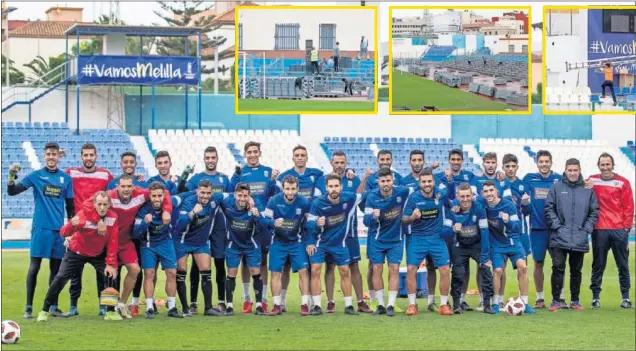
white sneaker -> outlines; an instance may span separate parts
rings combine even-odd
[[[477,308],[476,307],[476,311],[481,312],[483,312],[484,308],[483,302],[480,302]]]
[[[127,319],[133,318],[132,317],[132,315],[126,304],[122,303],[118,303],[116,310],[117,310],[122,317],[122,318]]]

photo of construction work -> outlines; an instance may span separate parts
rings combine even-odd
[[[636,71],[636,6],[615,6],[590,9],[580,6],[545,6],[544,11],[544,63],[546,82],[544,112],[563,114],[585,113],[620,114],[633,114],[636,110],[636,87],[635,83]]]
[[[278,112],[283,113],[374,113],[377,109],[376,78],[377,74],[376,41],[377,7],[345,6],[322,7],[314,6],[256,6],[248,7],[238,6],[237,13],[236,86],[236,112],[249,114]]]
[[[531,30],[530,7],[519,7],[513,8],[489,7],[485,9],[472,8],[404,7],[391,7],[392,21],[390,51],[392,64],[390,96],[391,113],[412,113],[417,110],[426,113],[486,113],[511,114],[528,113],[530,100],[528,92],[530,59],[530,36]]]

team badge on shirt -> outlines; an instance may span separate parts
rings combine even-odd
[[[312,176],[314,175],[310,176],[310,179],[313,184],[314,180],[314,176]]]
[[[349,180],[348,182],[348,186],[351,187],[353,186],[353,184],[352,180]]]
[[[268,171],[264,171],[264,175],[265,177],[269,177],[269,172]]]
[[[220,184],[221,183],[223,183],[223,179],[221,176],[219,179]]]
[[[519,191],[524,191],[524,186],[523,185],[519,185]]]
[[[466,173],[464,176],[464,180],[468,181],[468,176]]]
[[[62,177],[60,177],[60,183],[63,184],[64,184],[64,178]]]
[[[439,205],[439,200],[437,197],[435,200],[435,205]]]
[[[472,221],[475,222],[477,221],[477,216],[475,215],[472,216]]]
[[[300,215],[302,212],[303,211],[299,208],[297,208],[296,211],[296,215]]]
[[[396,199],[397,203],[401,203],[401,199],[402,201],[401,197],[397,197]]]
[[[345,203],[343,205],[343,210],[347,210],[348,205],[349,204]]]

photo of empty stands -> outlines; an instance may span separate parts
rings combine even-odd
[[[530,8],[503,9],[499,10],[443,9],[424,8],[417,10],[394,7],[392,11],[391,46],[391,58],[393,65],[391,76],[391,112],[405,111],[446,112],[496,111],[500,113],[527,113],[529,109],[529,41]]]
[[[544,11],[544,64],[546,80],[545,99],[544,97],[546,113],[621,113],[633,114],[636,109],[636,88],[635,84],[636,66],[636,6],[618,7],[614,6],[603,9],[588,9],[584,7],[561,7],[545,6]]]
[[[377,109],[376,96],[376,34],[375,21],[378,8],[340,6],[336,9],[328,7],[314,7],[275,6],[271,7],[238,7],[236,69],[237,77],[237,113],[252,113],[260,111],[360,112],[372,113]]]

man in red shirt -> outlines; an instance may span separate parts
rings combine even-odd
[[[72,237],[65,255],[58,273],[49,287],[43,307],[38,316],[37,322],[48,321],[50,306],[57,298],[67,282],[81,272],[85,263],[90,263],[98,273],[98,279],[104,281],[106,276],[113,279],[117,276],[117,261],[118,235],[117,231],[118,219],[116,214],[110,209],[110,198],[106,192],[100,191],[95,195],[92,203],[88,202],[71,220],[60,229],[60,236],[65,237]],[[112,308],[106,314],[105,320],[119,320],[123,319]]]
[[[632,227],[634,212],[634,200],[629,180],[613,172],[614,166],[614,159],[609,153],[602,153],[599,158],[597,164],[601,173],[590,176],[599,204],[600,212],[592,237],[592,250],[593,254],[591,283],[590,288],[593,294],[592,310],[600,308],[600,296],[603,274],[606,266],[609,249],[611,249],[619,271],[619,280],[622,297],[621,308],[629,309],[633,308],[629,298],[630,284],[628,235]]]
[[[84,202],[94,196],[97,192],[106,190],[108,184],[113,178],[112,174],[107,170],[96,166],[98,156],[96,148],[93,144],[87,143],[82,146],[81,153],[82,167],[73,167],[66,170],[66,173],[72,178],[75,206],[76,209],[81,209]],[[74,316],[78,315],[77,303],[81,295],[82,287],[82,271],[77,276],[71,279],[70,289],[71,303],[67,316]],[[103,279],[99,279],[100,272],[96,272],[97,279],[97,289],[98,293],[105,289]],[[105,314],[105,308],[100,307],[100,315]],[[71,238],[67,238],[68,243]]]

